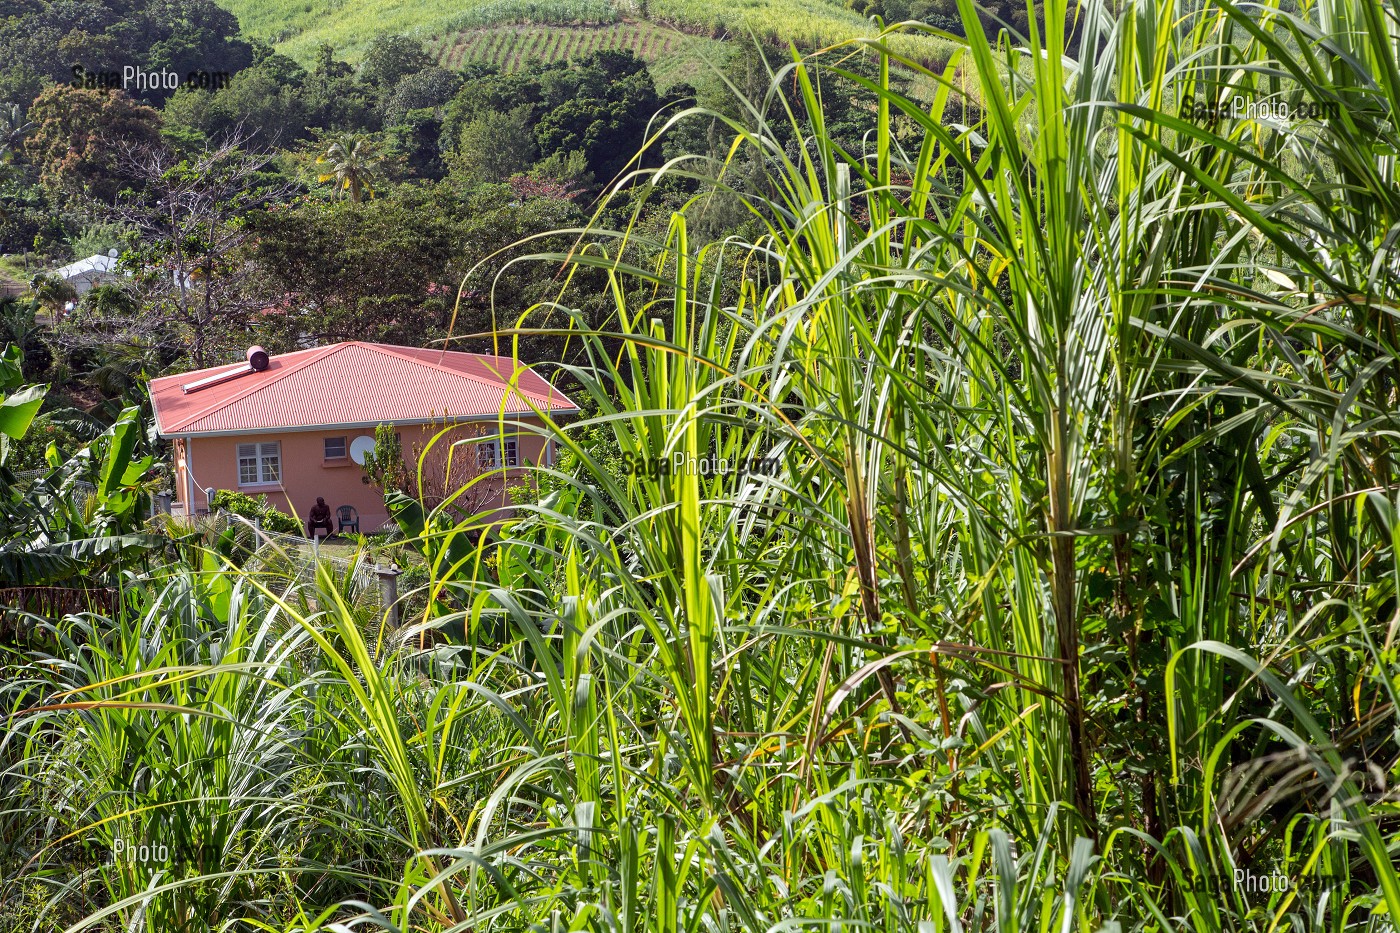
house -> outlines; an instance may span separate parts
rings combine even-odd
[[[542,425],[537,409],[556,419],[576,413],[579,408],[534,371],[506,357],[358,342],[346,342],[273,356],[254,346],[244,362],[153,379],[149,387],[159,435],[173,440],[175,491],[179,514],[200,514],[209,508],[209,490],[227,489],[266,497],[275,507],[304,519],[319,496],[334,510],[349,504],[357,510],[363,531],[375,530],[389,522],[382,491],[367,481],[361,465],[381,423],[395,427],[409,471],[416,472],[419,453],[436,433],[449,431],[424,461],[425,486],[456,489],[475,476],[487,477],[473,487],[475,506],[507,504],[506,488],[519,474],[511,469],[555,459],[555,442],[528,427]]]
[[[114,248],[107,255],[96,254],[56,269],[53,274],[73,287],[78,295],[82,296],[95,287],[116,280],[117,276],[117,252]]]

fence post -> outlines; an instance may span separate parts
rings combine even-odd
[[[393,627],[398,627],[400,620],[400,612],[398,604],[398,589],[397,578],[401,572],[393,565],[383,566],[375,564],[374,569],[379,581],[381,609],[387,611],[389,624]]]
[[[261,540],[262,535],[261,522],[260,518],[253,518],[252,525],[254,536],[253,548],[252,549],[254,553],[260,550]]]

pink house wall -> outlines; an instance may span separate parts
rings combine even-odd
[[[364,483],[362,468],[348,457],[328,461],[324,459],[324,439],[344,436],[347,450],[357,437],[374,437],[374,428],[338,428],[214,437],[176,438],[174,456],[177,501],[184,507],[192,492],[195,511],[208,509],[204,488],[236,490],[249,495],[266,495],[271,505],[304,521],[317,496],[323,497],[333,511],[344,504],[358,510],[362,532],[375,531],[390,521],[380,487]],[[452,440],[499,430],[495,418],[488,422],[466,423],[436,443],[424,476],[439,487],[458,488],[475,474],[476,445],[462,444],[453,449],[452,482],[448,482],[444,460]],[[237,446],[275,441],[281,444],[281,482],[274,484],[239,485]],[[481,492],[473,495],[470,511],[509,505],[505,485],[517,483],[524,471],[511,469],[503,480],[499,474],[480,481]],[[416,470],[418,454],[444,426],[440,425],[401,425],[397,429],[404,451],[404,460],[412,475]],[[548,441],[534,432],[516,435],[521,465],[539,463]],[[552,460],[552,443],[547,454]]]

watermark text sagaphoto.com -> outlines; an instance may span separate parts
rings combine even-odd
[[[176,90],[184,88],[214,91],[227,87],[231,77],[228,72],[216,71],[193,70],[182,77],[179,73],[169,69],[149,70],[133,65],[123,66],[120,71],[101,71],[89,70],[80,65],[74,65],[71,70],[73,77],[70,85],[75,88],[109,90],[117,89],[140,93],[163,90]]]
[[[1238,95],[1227,98],[1212,99],[1188,94],[1182,97],[1178,115],[1199,123],[1214,123],[1223,119],[1292,121],[1299,120],[1334,119],[1340,114],[1337,102],[1324,102],[1310,101],[1292,106],[1285,100],[1271,98],[1259,99]]]
[[[1293,886],[1292,880],[1281,871],[1276,870],[1268,874],[1257,874],[1247,869],[1237,868],[1234,872],[1234,881],[1236,885],[1247,893],[1272,893],[1290,890]]]
[[[177,864],[217,864],[224,854],[219,847],[207,844],[197,846],[187,839],[180,843],[154,842],[147,840],[119,837],[112,838],[109,855],[109,864],[119,864],[165,867]]]
[[[169,847],[164,844],[150,844],[118,837],[113,840],[111,856],[113,862],[124,861],[131,863],[147,864],[152,863],[168,863],[170,859]]]
[[[748,474],[775,475],[779,468],[778,458],[774,457],[732,459],[713,457],[697,457],[679,451],[667,457],[651,458],[644,455],[625,452],[621,456],[623,472],[630,475],[652,477],[675,475],[705,475]]]

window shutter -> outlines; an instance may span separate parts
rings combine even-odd
[[[238,483],[243,486],[258,483],[259,475],[257,453],[257,445],[253,443],[237,444]]]

